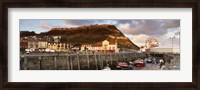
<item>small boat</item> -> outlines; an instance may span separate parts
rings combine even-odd
[[[105,67],[101,70],[111,70],[111,68],[109,67]]]
[[[109,64],[106,65],[108,66],[106,66],[101,70],[111,70],[111,67],[110,69]]]
[[[142,59],[138,59],[134,61],[134,66],[138,67],[142,67],[146,65],[145,64],[143,60]]]
[[[120,68],[129,68],[129,67],[128,63],[124,62],[119,62],[117,66],[115,67]]]
[[[128,62],[119,62],[116,66],[117,69],[126,70],[132,70],[133,69],[132,62],[126,63]]]

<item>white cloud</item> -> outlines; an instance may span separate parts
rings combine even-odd
[[[139,46],[144,46],[146,41],[150,36],[142,34],[137,35],[125,34],[125,36],[129,38],[133,43]]]
[[[120,23],[118,24],[119,28],[123,33],[136,35],[140,34],[153,35],[163,35],[167,33],[169,28],[170,29],[181,27],[180,26],[180,20],[133,20],[130,22],[126,22]],[[119,22],[121,22],[120,20]]]
[[[144,46],[146,42],[147,39],[150,38],[154,38],[158,40],[159,46],[161,48],[172,48],[172,39],[171,39],[168,37],[166,36],[169,34],[158,36],[152,36],[141,34],[137,35],[125,34],[125,36],[129,38],[133,43],[139,46]],[[175,36],[175,38],[173,40],[173,47],[175,48],[179,48],[179,42],[180,44],[179,40],[179,36]]]
[[[54,26],[49,23],[50,22],[43,21],[39,21],[39,24],[38,22],[37,27],[42,29],[45,30],[49,30]]]
[[[179,36],[175,36],[175,39],[174,36],[171,36],[172,33],[170,32],[166,34],[165,35],[156,37],[156,38],[159,42],[159,47],[170,48],[172,48],[172,37],[173,39],[173,48],[179,48],[180,46]]]

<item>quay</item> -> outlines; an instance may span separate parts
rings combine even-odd
[[[128,62],[133,61],[139,58],[143,58],[154,57],[163,59],[166,62],[172,62],[169,60],[172,60],[174,56],[179,56],[179,53],[139,53],[133,52],[135,53],[85,53],[80,54],[76,53],[72,54],[66,53],[37,53],[25,54],[21,54],[20,59],[20,69],[23,70],[99,70],[103,69],[106,65],[108,65],[113,68],[114,68],[117,63],[120,62]]]

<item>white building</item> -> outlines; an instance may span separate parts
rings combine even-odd
[[[48,43],[48,44],[47,48],[51,50],[54,50],[58,52],[62,51],[66,51],[66,44],[64,43]]]
[[[39,41],[38,44],[38,48],[47,48],[47,42],[45,41]]]
[[[112,41],[105,40],[101,42],[97,42],[96,44],[86,44],[81,46],[81,51],[88,50],[98,52],[113,52],[111,53],[115,52],[119,52],[119,47],[118,49],[117,43],[115,40],[114,42]]]
[[[28,48],[31,49],[38,49],[39,43],[39,41],[35,40],[30,40],[32,41],[28,41]]]
[[[54,42],[60,42],[61,36],[53,36]]]
[[[31,49],[29,48],[36,49],[43,48],[47,48],[47,42],[46,41],[42,41],[34,40],[32,41],[28,41],[28,48]]]

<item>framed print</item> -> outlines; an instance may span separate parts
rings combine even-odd
[[[2,38],[1,46],[2,66],[1,70],[2,76],[1,80],[3,89],[12,88],[39,88],[43,87],[68,88],[123,88],[181,88],[198,89],[199,76],[198,71],[198,56],[199,54],[198,49],[199,45],[198,36],[199,33],[198,28],[198,8],[199,1],[176,0],[174,1],[165,1],[159,0],[145,1],[100,1],[96,0],[92,1],[70,1],[72,0],[55,2],[51,1],[48,2],[40,1],[30,1],[26,2],[16,1],[2,1],[2,28],[1,32]]]

